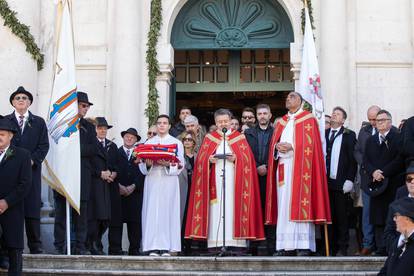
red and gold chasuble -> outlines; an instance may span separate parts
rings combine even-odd
[[[236,131],[234,131],[226,137],[229,145],[236,156],[235,165],[234,216],[233,237],[235,239],[264,240],[264,234],[260,199],[258,178],[255,161],[250,148],[244,136]],[[189,200],[185,237],[189,239],[197,239],[204,240],[208,238],[209,212],[210,203],[217,201],[215,164],[209,164],[209,157],[215,153],[217,148],[222,141],[223,137],[217,131],[206,135],[198,154],[195,163]]]
[[[319,224],[326,223],[331,223],[331,216],[327,183],[325,164],[317,121],[312,114],[307,111],[303,111],[295,117],[294,128],[294,152],[292,190],[290,204],[292,205],[285,207],[290,210],[290,220],[297,222],[311,222]],[[270,145],[269,150],[268,169],[266,193],[266,207],[265,224],[275,225],[277,221],[277,202],[276,171],[279,163],[275,159],[276,146],[288,121],[288,116],[286,115],[277,121]],[[278,180],[283,182],[283,179]]]

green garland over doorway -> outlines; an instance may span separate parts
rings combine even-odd
[[[4,25],[10,28],[13,34],[14,34],[22,40],[26,47],[26,51],[31,54],[32,58],[36,61],[37,65],[37,70],[39,71],[43,69],[44,61],[44,55],[40,52],[40,48],[37,45],[33,36],[30,32],[30,27],[22,23],[16,18],[17,12],[11,10],[6,0],[0,0],[0,14],[4,20]]]
[[[146,59],[148,71],[148,77],[149,81],[148,86],[148,98],[147,107],[145,110],[145,114],[148,119],[148,124],[149,126],[155,123],[156,118],[159,114],[159,96],[158,91],[156,87],[156,79],[160,72],[157,58],[157,54],[156,49],[160,32],[161,25],[162,21],[161,15],[162,11],[162,5],[161,0],[151,0],[151,9],[150,28],[148,34],[147,50],[146,55]]]

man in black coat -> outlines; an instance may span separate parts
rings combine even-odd
[[[190,108],[186,106],[184,106],[180,108],[179,115],[179,119],[180,121],[175,124],[170,130],[169,132],[171,136],[177,137],[186,129],[184,123],[184,121],[187,116],[192,114]]]
[[[404,124],[403,131],[403,154],[406,159],[406,163],[407,162],[414,160],[414,116],[408,119]]]
[[[9,261],[9,275],[13,275],[17,276],[22,275],[22,262],[23,264],[22,254],[24,246],[24,198],[30,187],[32,179],[31,158],[30,153],[25,149],[13,146],[11,143],[13,136],[17,131],[13,126],[8,119],[0,118],[0,177],[1,181],[0,190],[0,226],[2,230],[3,247],[7,250]]]
[[[95,120],[97,136],[96,140],[98,151],[92,160],[92,181],[88,211],[88,245],[92,255],[103,255],[102,236],[108,228],[111,215],[110,187],[117,184],[113,182],[117,176],[118,149],[116,144],[106,138],[108,130],[113,127],[108,124],[104,117],[96,117]]]
[[[412,161],[406,171],[405,185],[399,188],[398,189],[396,194],[395,201],[399,200],[399,199],[407,197],[414,198],[414,161]],[[389,209],[385,228],[384,233],[384,239],[386,243],[387,252],[390,254],[390,250],[393,249],[394,241],[400,236],[396,229],[396,225],[393,219],[393,214],[391,209]]]
[[[79,124],[81,163],[81,192],[80,215],[72,209],[72,220],[74,225],[75,239],[75,247],[73,251],[74,254],[83,255],[89,254],[90,252],[86,250],[87,229],[88,219],[88,204],[90,197],[90,189],[92,178],[92,160],[97,153],[98,149],[96,141],[96,135],[95,126],[84,118],[92,104],[88,99],[88,96],[85,92],[77,92],[78,102],[78,114],[81,119]],[[66,199],[58,193],[54,191],[55,205],[55,225],[54,234],[55,240],[54,244],[58,254],[65,254],[66,226]]]
[[[326,145],[326,164],[328,184],[331,212],[332,224],[329,228],[330,243],[333,256],[348,256],[347,251],[349,243],[349,229],[348,216],[352,206],[352,199],[349,194],[353,189],[353,184],[357,169],[357,164],[353,154],[356,141],[356,136],[354,132],[344,127],[343,125],[347,117],[346,111],[340,107],[335,107],[332,112],[330,123],[331,127],[325,131]]]
[[[33,101],[33,97],[31,93],[20,86],[16,91],[12,93],[9,100],[15,110],[14,112],[6,116],[6,117],[17,131],[13,137],[12,144],[15,146],[25,148],[31,153],[32,175],[32,183],[28,194],[24,201],[25,215],[25,226],[28,246],[31,254],[39,254],[43,252],[40,236],[40,220],[41,198],[41,173],[42,163],[47,154],[49,147],[47,128],[44,119],[33,114],[28,110]]]
[[[256,113],[258,124],[253,127],[246,129],[244,133],[247,141],[250,146],[255,158],[259,180],[261,201],[263,214],[264,219],[266,192],[266,186],[267,168],[269,148],[270,141],[273,133],[273,128],[270,124],[270,120],[272,116],[269,104],[259,104],[256,108]],[[275,251],[276,242],[275,240],[276,234],[274,225],[266,225],[265,229],[267,250],[267,254],[271,256]],[[252,255],[257,255],[257,243],[253,243],[251,247]]]
[[[389,205],[395,197],[396,190],[403,183],[402,174],[404,170],[403,161],[400,154],[401,142],[401,138],[399,132],[392,127],[392,118],[390,113],[384,109],[378,112],[376,119],[378,134],[370,137],[367,142],[363,165],[364,175],[368,177],[369,186],[368,191],[371,197],[370,202],[370,223],[374,225],[375,229],[375,240],[377,247],[376,255],[386,255],[386,250],[383,234]]]
[[[369,221],[369,213],[370,197],[367,193],[366,186],[367,188],[368,183],[363,183],[369,178],[363,177],[364,171],[361,169],[365,153],[365,149],[366,143],[369,138],[377,133],[376,126],[376,117],[378,112],[382,109],[374,104],[373,106],[369,107],[367,111],[367,118],[369,122],[368,124],[362,126],[359,132],[357,142],[355,147],[354,156],[359,166],[360,170],[359,169],[360,176],[361,194],[363,206],[362,215],[362,227],[363,237],[361,255],[370,255],[373,250],[375,246],[374,231],[374,227]]]
[[[123,223],[127,223],[129,246],[128,255],[139,255],[139,251],[141,242],[141,218],[142,202],[144,182],[144,177],[140,171],[133,155],[133,150],[135,145],[141,138],[133,127],[120,133],[123,139],[123,146],[119,147],[118,152],[119,159],[117,163],[118,173],[117,177],[115,181],[116,185],[111,185],[111,218],[109,230],[109,255],[122,255],[122,235]]]
[[[381,270],[378,275],[391,276],[414,275],[414,202],[414,198],[405,197],[392,203],[390,207],[390,211],[396,224],[396,228],[399,233],[398,237],[394,242],[384,266]]]

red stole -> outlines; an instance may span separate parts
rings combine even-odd
[[[318,124],[313,115],[307,111],[304,111],[295,117],[294,128],[294,166],[292,186],[291,205],[289,208],[290,212],[290,220],[298,222],[331,223],[331,217],[325,165],[319,131]],[[265,224],[275,225],[277,221],[277,203],[276,172],[278,163],[275,157],[276,146],[288,121],[288,116],[286,115],[277,121],[270,145],[269,153],[267,183]]]
[[[235,167],[235,185],[233,238],[237,239],[264,240],[264,235],[258,178],[255,161],[250,148],[244,136],[236,131],[234,131],[226,137],[233,152],[236,156]],[[209,205],[216,200],[216,185],[215,164],[209,164],[209,157],[215,153],[223,138],[217,131],[206,135],[198,154],[195,163],[189,200],[185,237],[191,239],[207,239],[208,232],[209,210]]]

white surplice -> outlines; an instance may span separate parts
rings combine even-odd
[[[290,221],[291,198],[292,194],[292,186],[294,167],[294,151],[290,151],[284,154],[279,152],[278,155],[279,164],[284,164],[284,184],[280,186],[278,182],[279,171],[276,173],[278,213],[276,235],[276,250],[310,249],[312,251],[316,251],[315,240],[315,227],[313,223],[301,222],[294,222]],[[295,132],[294,116],[302,112],[300,109],[296,114],[289,114],[289,120],[281,135],[280,142],[286,142],[291,144],[295,149],[294,138],[295,137],[294,130]]]
[[[178,176],[182,169],[178,169],[178,166],[171,166],[168,168],[154,164],[148,171],[145,163],[140,163],[139,168],[144,175],[146,175],[145,180],[142,213],[142,245],[143,251],[158,250],[166,250],[174,252],[181,252],[181,231],[180,208],[180,193]],[[178,144],[178,157],[182,166],[184,166],[183,147],[181,141],[169,135],[162,138],[158,135],[144,142],[147,144]]]
[[[216,202],[210,204],[208,236],[208,247],[221,247],[223,244],[223,220],[222,216],[223,212],[223,195],[222,191],[223,187],[222,185],[223,181],[222,178],[223,160],[219,159],[216,163],[215,170],[217,198]],[[235,169],[234,163],[226,160],[226,172],[225,176],[226,180],[226,191],[225,236],[226,246],[242,247],[246,247],[246,240],[236,240],[233,238],[234,230],[234,201],[235,179],[234,173]],[[222,140],[216,151],[216,154],[223,154],[225,148],[225,153],[231,154],[232,151],[227,141]],[[230,134],[230,130],[228,130],[227,135]]]

